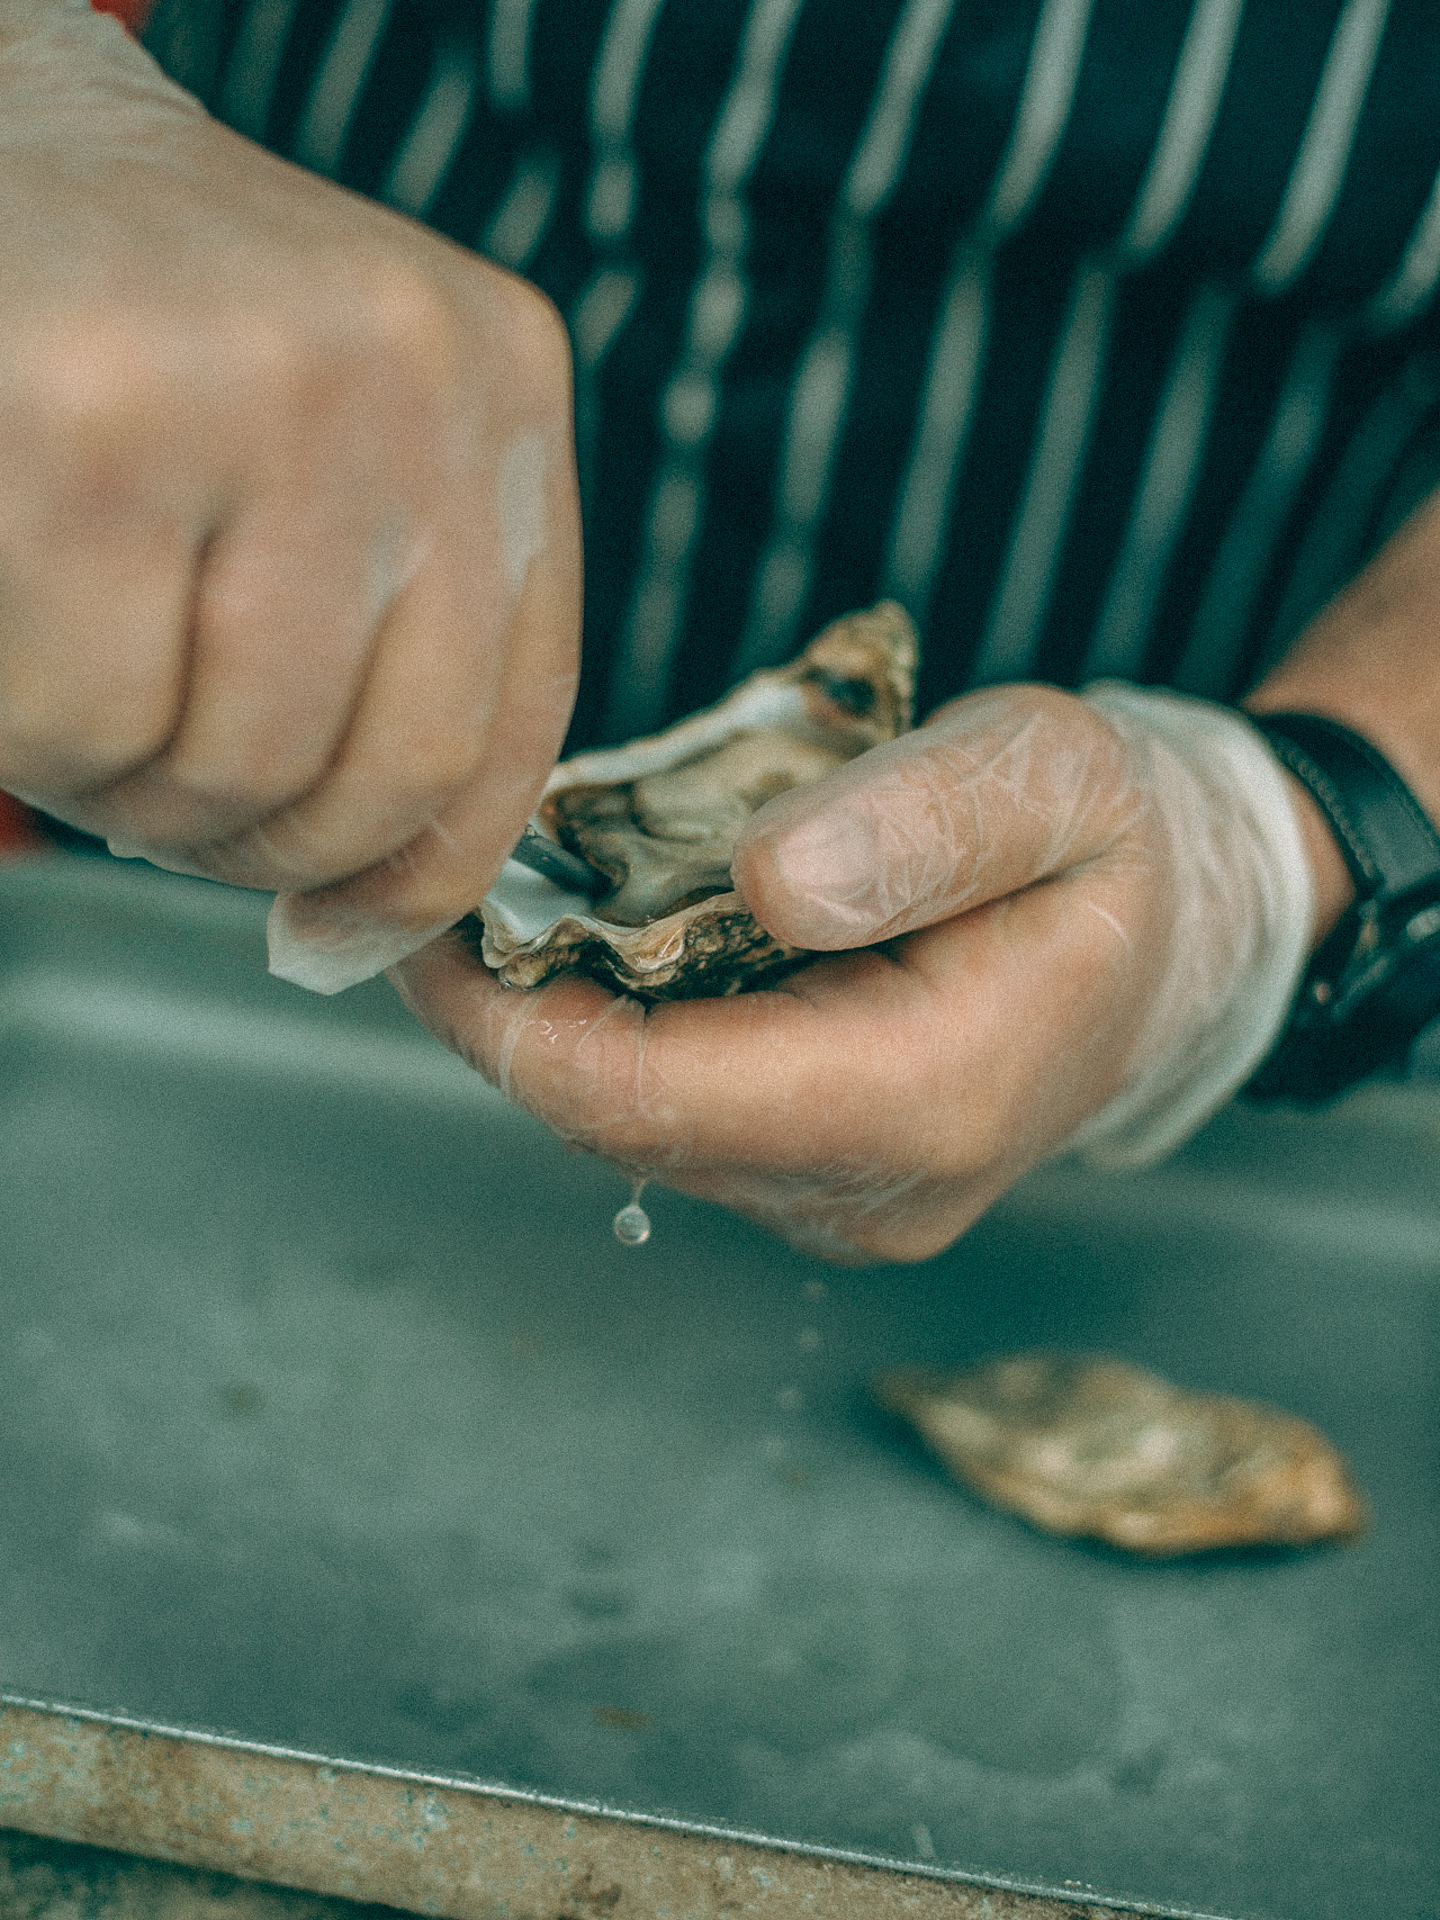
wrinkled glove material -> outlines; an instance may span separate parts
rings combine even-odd
[[[1244,1084],[1271,1050],[1284,1024],[1305,965],[1314,913],[1313,888],[1301,831],[1279,761],[1248,719],[1211,703],[1114,681],[1087,687],[1083,696],[1127,742],[1135,781],[1146,791],[1172,872],[1173,919],[1168,956],[1121,1091],[1074,1133],[1066,1145],[1094,1167],[1118,1169],[1143,1165],[1172,1152]]]

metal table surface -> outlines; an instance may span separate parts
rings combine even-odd
[[[1394,1920],[1440,1912],[1436,1444],[1440,1213],[1440,1100],[1434,1087],[1367,1093],[1323,1118],[1227,1113],[1166,1167],[1122,1180],[1057,1166],[1037,1172],[951,1252],[916,1269],[829,1270],[716,1211],[651,1189],[654,1239],[627,1250],[608,1231],[626,1186],[604,1165],[568,1155],[420,1033],[382,983],[326,1003],[262,975],[259,900],[106,864],[54,859],[0,873],[0,1314],[0,1822],[339,1891],[449,1914],[1015,1913],[1001,1895],[1239,1920]],[[1374,1528],[1354,1549],[1150,1565],[1043,1537],[961,1493],[865,1396],[870,1371],[1039,1344],[1115,1351],[1195,1385],[1270,1398],[1319,1422],[1352,1459],[1374,1505]]]

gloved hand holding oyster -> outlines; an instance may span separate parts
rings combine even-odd
[[[1312,883],[1299,823],[1278,760],[1243,716],[1207,702],[1117,683],[1075,695],[1039,685],[996,686],[951,702],[906,732],[912,659],[904,616],[883,607],[832,626],[791,668],[754,678],[718,707],[650,741],[570,761],[552,775],[539,817],[544,828],[606,873],[610,891],[594,904],[521,877],[534,913],[508,879],[485,903],[485,967],[465,929],[435,942],[391,974],[417,1014],[495,1083],[570,1141],[636,1174],[724,1204],[829,1258],[922,1259],[946,1246],[1033,1163],[1067,1149],[1121,1167],[1169,1152],[1242,1084],[1270,1049],[1290,1003],[1312,933]]]

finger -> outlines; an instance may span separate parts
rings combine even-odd
[[[529,553],[521,579],[512,583],[504,515],[487,495],[499,482],[478,474],[464,514],[430,531],[433,554],[398,593],[384,623],[342,744],[312,790],[229,840],[203,849],[209,871],[241,884],[309,889],[335,884],[402,853],[417,836],[438,822],[459,796],[476,792],[477,768],[494,763],[480,784],[495,793],[506,784],[505,760],[526,760],[521,784],[527,789],[548,767],[567,716],[578,630],[578,544],[569,457],[558,448],[542,481],[550,497],[543,502],[547,536],[543,551]],[[271,703],[260,701],[253,710],[266,718]]]
[[[337,884],[282,895],[271,928],[271,971],[317,990],[331,992],[370,976],[428,940],[478,904],[524,828],[558,752],[573,703],[578,667],[579,579],[578,542],[563,536],[528,571],[478,760],[456,792],[441,798],[413,833],[384,858]]]
[[[737,846],[733,869],[736,886],[761,924],[776,937],[807,950],[834,951],[889,939],[991,901],[1107,850],[1135,821],[1135,804],[1121,740],[1099,715],[1076,698],[1042,687],[988,691],[951,704],[922,729],[858,757],[826,780],[784,794],[754,814]]]
[[[565,976],[534,992],[503,988],[453,937],[428,946],[395,971],[397,983],[420,1016],[500,1090],[573,1142],[627,1165],[663,1173],[745,1167],[780,1175],[873,1168],[877,1137],[899,1165],[922,1163],[939,1150],[927,1113],[953,1121],[957,1084],[986,1054],[990,1028],[1004,1012],[982,980],[964,1019],[941,1002],[933,983],[901,957],[871,950],[815,963],[776,990],[644,1008],[579,976]],[[986,1096],[968,1094],[971,1124],[980,1132]]]
[[[882,1160],[872,1168],[851,1166],[818,1168],[813,1175],[777,1175],[743,1169],[665,1175],[662,1184],[733,1212],[776,1235],[800,1252],[843,1266],[924,1260],[943,1250],[998,1198],[1008,1181],[997,1177],[987,1184],[971,1183],[962,1202],[958,1189],[935,1181],[923,1168],[898,1171]]]
[[[0,477],[0,778],[7,787],[69,816],[69,801],[141,764],[163,746],[176,724],[184,694],[194,558],[204,530],[184,474],[172,468],[164,484],[134,465],[134,436],[153,425],[158,394],[146,357],[122,332],[58,324],[43,354],[21,342],[0,376],[0,442],[6,449]],[[27,367],[44,383],[41,406],[33,392],[14,390]]]
[[[576,976],[531,993],[504,989],[477,964],[457,939],[438,941],[390,973],[411,1009],[507,1096],[549,1124],[570,1145],[603,1155],[625,1169],[742,1214],[806,1251],[834,1261],[927,1257],[969,1222],[956,1219],[957,1192],[906,1136],[905,1099],[880,1103],[847,1065],[865,1043],[846,1022],[856,1050],[836,1049],[823,1012],[824,991],[812,1005],[781,994],[645,1009]],[[818,965],[811,974],[888,966],[878,955]],[[1005,1182],[975,1188],[974,1211],[979,1212]],[[877,1131],[876,1114],[887,1110],[892,1117]],[[893,1033],[885,1058],[897,1059]]]
[[[664,1004],[649,1010],[578,975],[566,975],[533,992],[504,988],[454,937],[427,946],[391,974],[410,1005],[454,1049],[506,1095],[576,1144],[651,1172],[729,1156],[733,1142],[745,1134],[759,1159],[792,1151],[794,1131],[772,1116],[763,1137],[745,1126],[739,1108],[760,1112],[778,1101],[783,1081],[801,1098],[816,1059],[805,1033],[805,1009],[786,995],[754,994],[719,1000]],[[744,1077],[744,1087],[726,1085],[731,1073]],[[759,1083],[770,1077],[770,1102]]]
[[[152,849],[197,849],[242,833],[295,803],[321,782],[346,737],[388,616],[418,562],[414,515],[394,503],[398,490],[381,474],[350,470],[269,476],[254,507],[216,533],[202,556],[192,609],[193,633],[183,710],[165,747],[140,769],[94,796],[93,808],[111,834]]]
[[[137,849],[172,852],[169,864],[201,866],[183,852],[251,824],[313,783],[345,730],[369,643],[404,562],[403,517],[393,503],[419,493],[424,407],[380,408],[360,378],[325,389],[326,431],[319,433],[299,391],[269,406],[221,408],[232,429],[216,436],[217,368],[178,341],[171,356],[145,331],[93,323],[78,341],[46,342],[43,366],[45,443],[28,469],[22,511],[0,497],[11,560],[0,550],[12,616],[19,601],[29,618],[7,621],[6,665],[22,667],[45,700],[69,761],[50,776],[65,783],[64,817]],[[217,391],[226,402],[243,374],[273,399],[287,377],[282,355],[241,339]]]
[[[526,683],[525,696],[535,723],[513,715],[504,732],[504,746],[479,770],[472,785],[397,853],[346,882],[308,892],[280,892],[268,924],[270,972],[315,991],[332,994],[370,977],[427,944],[477,904],[490,887],[533,810],[562,735],[575,684],[573,670]],[[539,713],[541,698],[548,694],[548,706]]]
[[[160,752],[180,720],[187,677],[189,558],[183,538],[166,536],[149,541],[143,553],[125,542],[96,541],[84,554],[73,552],[62,567],[16,568],[0,560],[0,785],[83,828],[101,817],[89,797]]]
[[[398,597],[383,625],[347,725],[319,779],[298,797],[235,834],[203,847],[217,877],[250,886],[319,887],[356,875],[404,848],[466,784],[482,755],[492,726],[509,638],[504,609],[485,606],[446,569],[425,568]]]
[[[814,962],[776,991],[644,1009],[573,975],[530,993],[502,988],[455,938],[434,943],[391,974],[416,1013],[505,1093],[574,1144],[740,1212],[824,1257],[924,1258],[948,1244],[1024,1170],[1070,1133],[1097,1097],[1114,1089],[1129,1050],[1135,997],[1124,990],[1133,944],[1117,932],[1129,882],[1123,869],[1068,876],[908,938],[891,951],[869,951]]]

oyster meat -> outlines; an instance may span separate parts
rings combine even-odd
[[[574,757],[554,769],[535,818],[537,828],[605,875],[611,887],[593,903],[511,860],[481,907],[483,959],[507,984],[533,988],[563,970],[576,969],[644,1000],[733,993],[797,958],[799,951],[772,938],[751,916],[730,882],[734,844],[752,813],[780,793],[829,775],[853,757],[910,728],[918,647],[914,627],[898,604],[885,603],[832,622],[788,667],[756,672],[719,703],[652,737]]]
[[[1356,1535],[1365,1524],[1365,1504],[1342,1457],[1313,1424],[1262,1403],[1179,1389],[1148,1370],[1108,1357],[1076,1358],[1033,1352],[994,1359],[956,1375],[902,1369],[879,1376],[873,1390],[880,1404],[910,1421],[949,1469],[979,1495],[1053,1533],[1092,1537],[1152,1558],[1237,1546],[1298,1546]]]

